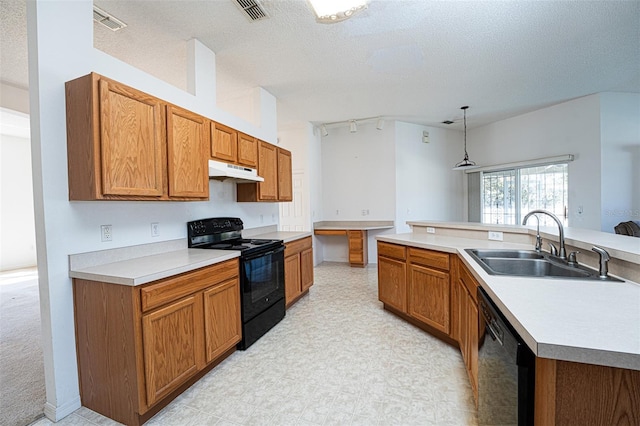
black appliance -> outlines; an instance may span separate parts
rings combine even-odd
[[[478,302],[480,317],[480,342],[478,358],[478,420],[480,425],[507,425],[534,426],[535,360],[535,356],[492,301],[484,289],[478,287]]]
[[[245,350],[285,317],[284,263],[284,245],[282,240],[258,239],[242,239],[243,221],[238,218],[210,218],[187,222],[188,237],[188,248],[227,250],[240,250],[240,271],[242,334],[242,340],[238,345],[238,349]]]

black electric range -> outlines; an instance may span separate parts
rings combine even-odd
[[[282,240],[268,239],[248,239],[242,238],[243,223],[240,218],[212,218],[204,219],[188,222],[187,226],[188,230],[188,248],[228,250],[240,250],[242,257],[251,256],[257,253],[272,250],[284,245]]]
[[[241,219],[224,217],[195,220],[187,223],[188,237],[188,247],[196,249],[240,250],[240,259],[239,266],[242,326],[242,340],[238,345],[238,349],[246,349],[285,317],[284,260],[284,245],[282,240],[268,239],[250,239],[242,238],[243,223]]]

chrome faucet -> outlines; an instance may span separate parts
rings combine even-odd
[[[567,259],[564,237],[564,231],[563,226],[561,222],[556,215],[548,211],[540,209],[536,209],[529,212],[524,218],[522,224],[525,225],[529,217],[535,214],[545,214],[549,216],[557,223],[559,230],[559,258],[565,260]],[[537,239],[536,244],[537,244]]]
[[[604,249],[595,245],[591,250],[595,252],[599,255],[599,278],[604,279],[608,278],[608,262],[610,259],[608,252]]]

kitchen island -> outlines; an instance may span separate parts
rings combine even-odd
[[[417,249],[433,255],[449,255],[453,265],[457,262],[460,267],[437,266],[436,270],[451,271],[450,298],[446,297],[441,300],[455,314],[455,287],[458,276],[467,271],[487,293],[536,356],[536,425],[561,424],[579,419],[596,424],[616,424],[621,421],[636,425],[640,420],[640,322],[640,285],[637,277],[640,261],[640,240],[592,231],[566,229],[565,241],[571,250],[580,248],[579,260],[594,267],[594,257],[586,254],[595,243],[605,248],[612,257],[611,268],[624,282],[554,278],[550,279],[490,275],[463,249],[472,248],[503,248],[533,250],[536,232],[533,228],[438,222],[410,222],[414,232],[403,234],[377,236],[378,242],[418,253]],[[394,274],[388,265],[395,263],[397,272],[406,261],[405,272],[423,266],[413,266],[408,254],[396,256],[395,261],[386,246],[380,259],[379,272],[381,290],[390,281],[407,280],[407,289],[412,287],[408,272]],[[550,228],[540,232],[545,239],[557,242],[557,234]],[[488,240],[489,231],[498,232],[503,241]],[[473,373],[477,376],[477,354],[469,375],[473,385]],[[408,314],[398,313],[405,319],[421,318],[407,309]],[[440,337],[440,330],[435,329],[432,334]],[[451,327],[454,339],[460,338]],[[407,306],[413,303],[409,294]],[[441,279],[442,286],[450,283]],[[397,309],[391,306],[390,311],[396,313]],[[477,325],[475,343],[477,353]]]

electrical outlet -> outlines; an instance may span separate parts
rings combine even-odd
[[[101,241],[104,242],[112,241],[112,225],[101,225]]]
[[[339,210],[337,208],[336,210],[336,216],[340,215],[339,214]]]
[[[433,227],[427,227],[427,233],[435,233],[435,228]]]
[[[157,237],[160,235],[159,224],[159,223],[155,222],[157,223],[151,223],[151,236],[153,237]]]
[[[503,241],[503,232],[497,231],[489,231],[488,234],[488,239],[490,240]]]
[[[263,224],[264,222],[264,216],[262,213],[260,216],[260,223]]]

